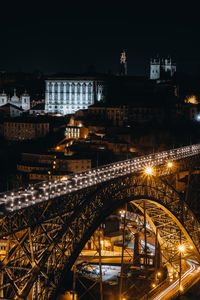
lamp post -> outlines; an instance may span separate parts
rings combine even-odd
[[[181,294],[181,292],[183,289],[181,283],[182,267],[182,253],[183,253],[185,249],[184,245],[180,243],[179,248],[179,294]],[[180,242],[181,240],[181,231],[180,233]]]

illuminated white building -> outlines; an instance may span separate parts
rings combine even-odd
[[[156,59],[151,59],[150,64],[150,79],[154,80],[165,79],[167,78],[165,77],[172,77],[176,71],[176,66],[174,62],[173,63],[171,58],[154,58]]]
[[[78,77],[74,78],[54,78],[46,80],[45,106],[45,113],[58,113],[63,115],[75,113],[78,110],[83,109],[87,109],[91,105],[97,102],[102,100],[103,91],[104,87],[104,82],[93,77]]]
[[[11,98],[3,91],[4,92],[0,94],[0,106],[2,106],[6,104],[11,104],[16,106],[24,110],[26,110],[30,109],[30,97],[26,92],[19,97],[16,94],[16,89],[14,89],[14,94]]]

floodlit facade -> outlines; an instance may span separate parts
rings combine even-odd
[[[26,92],[19,97],[16,94],[16,89],[14,89],[14,94],[11,98],[3,91],[4,92],[0,94],[0,106],[2,106],[6,104],[11,104],[16,106],[24,110],[26,110],[30,109],[30,96]]]
[[[104,86],[104,82],[95,78],[91,77],[77,77],[75,78],[55,78],[46,80],[46,87],[45,100],[46,98],[45,107],[45,113],[56,113],[64,115],[68,114],[72,114],[81,109],[87,109],[91,105],[97,102],[102,100]]]
[[[171,58],[154,58],[156,59],[151,59],[150,64],[150,79],[153,80],[157,80],[168,77],[172,77],[176,71],[176,65],[172,60]]]

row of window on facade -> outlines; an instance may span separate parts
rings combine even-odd
[[[73,106],[68,106],[67,109],[75,109],[88,108],[85,106],[86,107],[82,106],[75,106],[71,105]],[[66,108],[62,106],[55,106],[57,105],[53,106],[49,105],[48,108],[51,109],[61,109],[61,110]]]
[[[44,124],[46,123],[44,123],[40,124],[42,123],[38,124],[26,123],[6,123],[4,124],[8,127],[14,127],[23,128],[30,127],[28,128],[40,127],[47,128],[49,127],[49,123]]]

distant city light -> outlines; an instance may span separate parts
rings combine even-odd
[[[194,95],[189,95],[191,96],[187,96],[185,100],[185,103],[196,104],[198,104],[198,101],[196,96]]]
[[[196,120],[199,121],[200,121],[200,114],[199,112],[196,116]]]

